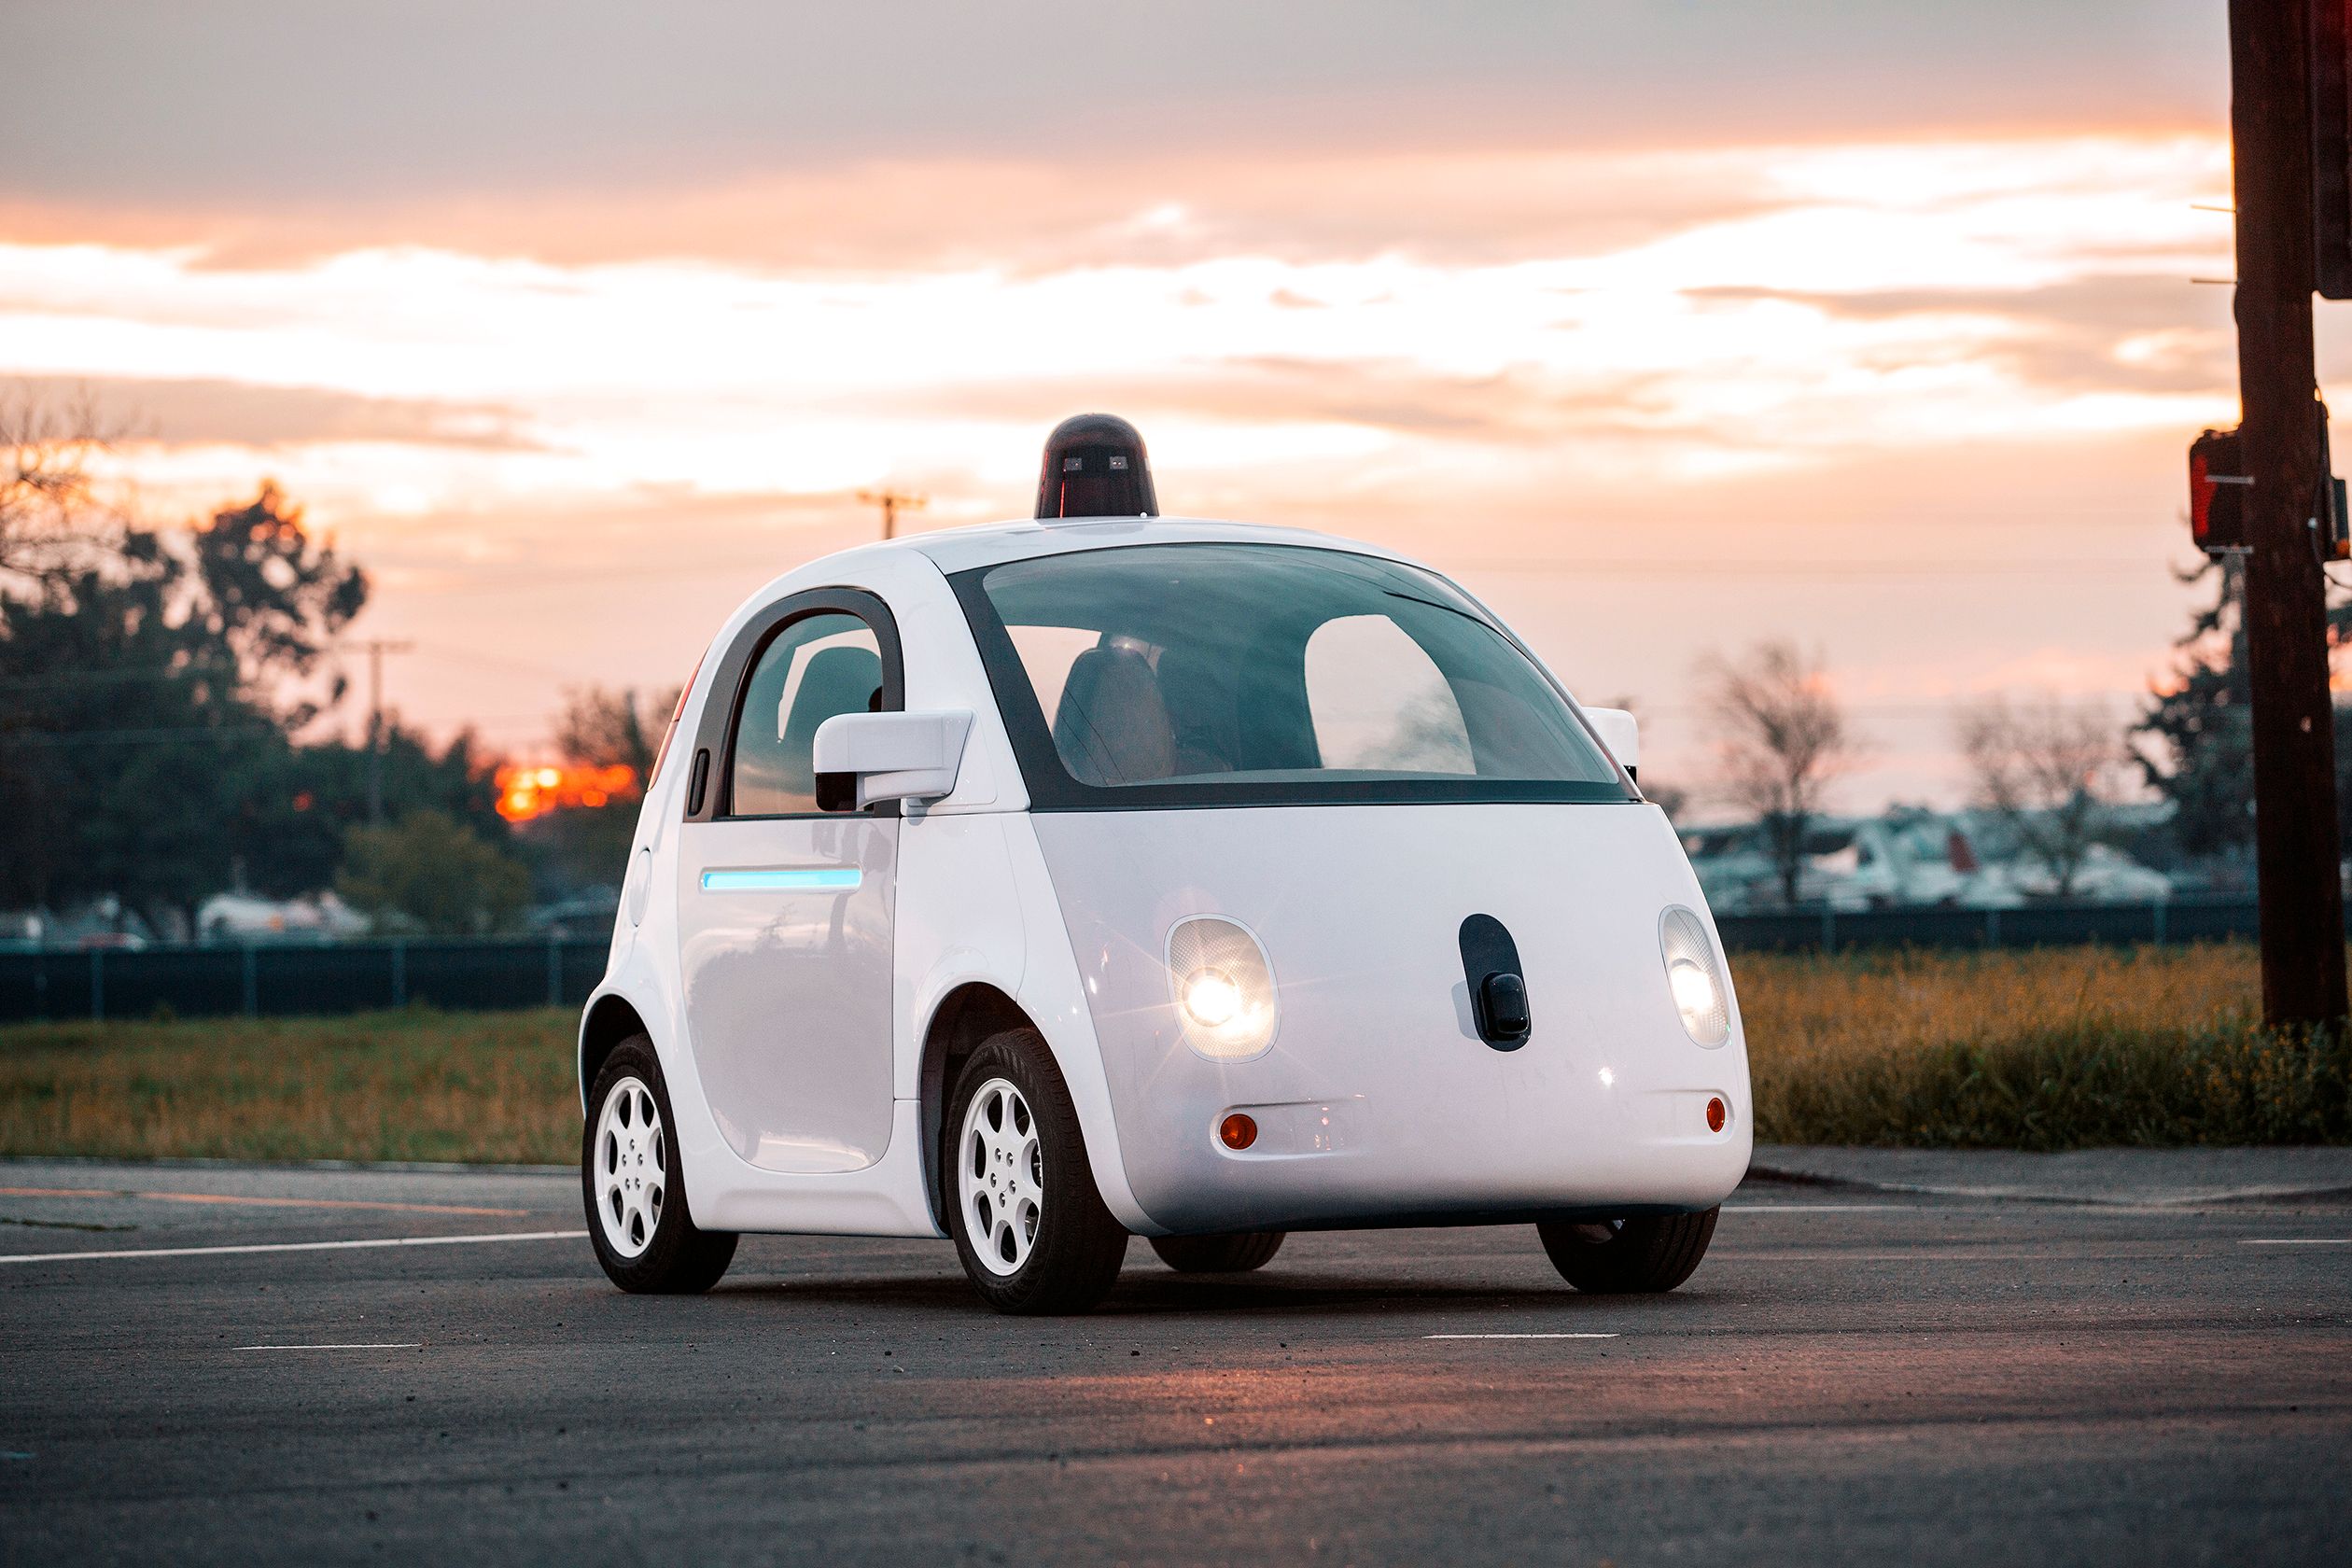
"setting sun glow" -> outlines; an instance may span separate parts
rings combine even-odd
[[[505,766],[497,770],[495,779],[498,793],[497,809],[508,821],[520,822],[566,807],[599,808],[614,801],[631,799],[638,792],[635,771],[624,764],[602,767]]]

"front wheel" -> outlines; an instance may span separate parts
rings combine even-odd
[[[604,1271],[623,1290],[641,1294],[696,1294],[708,1290],[725,1273],[737,1245],[735,1233],[700,1230],[691,1218],[665,1085],[651,1039],[639,1034],[618,1045],[601,1067],[591,1094],[581,1153],[582,1187],[592,1241]]]
[[[944,1125],[948,1138],[944,1166],[952,1235],[965,1270],[986,1304],[1001,1312],[1021,1316],[1083,1312],[1097,1305],[1114,1283],[1127,1250],[1127,1233],[1104,1205],[1096,1185],[1074,1107],[1042,1037],[1026,1028],[994,1035],[973,1054],[959,1074]]]
[[[1254,1270],[1270,1261],[1283,1243],[1286,1233],[1276,1229],[1205,1236],[1153,1238],[1151,1247],[1167,1266],[1179,1273],[1238,1273]]]
[[[1654,1294],[1671,1292],[1688,1279],[1703,1257],[1715,1227],[1719,1207],[1696,1213],[1582,1223],[1541,1223],[1537,1227],[1545,1251],[1561,1276],[1579,1291],[1599,1294]]]

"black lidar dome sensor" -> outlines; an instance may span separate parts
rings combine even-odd
[[[1070,417],[1056,427],[1045,443],[1035,516],[1040,519],[1087,517],[1155,516],[1159,511],[1143,441],[1128,422],[1110,414],[1091,413]]]

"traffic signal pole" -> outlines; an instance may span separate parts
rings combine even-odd
[[[2243,609],[2252,698],[2252,744],[2264,1015],[2274,1026],[2341,1025],[2346,1016],[2346,973],[2333,737],[2325,626],[2325,582],[2311,520],[2320,512],[2323,460],[2313,341],[2313,154],[2306,0],[2231,0],[2232,111],[2236,221],[2235,299],[2244,461],[2252,483],[2243,493],[2247,543]]]

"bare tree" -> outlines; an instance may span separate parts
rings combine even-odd
[[[1701,663],[1701,673],[1706,708],[1718,733],[1716,744],[1721,794],[1757,816],[1765,831],[1785,903],[1797,903],[1809,824],[1821,810],[1829,784],[1858,759],[1860,747],[1828,685],[1819,654],[1807,658],[1791,642],[1761,642],[1738,662],[1716,655]]]
[[[2058,897],[2069,897],[2090,849],[2104,834],[2120,774],[2127,759],[2121,735],[2104,703],[2067,704],[2052,694],[2017,707],[1999,695],[1964,708],[1956,721],[1957,740],[1972,773],[1979,803],[1997,813],[2051,873]]]
[[[84,567],[114,546],[119,517],[100,500],[93,468],[108,447],[113,432],[88,398],[62,405],[48,402],[30,391],[0,391],[0,583],[38,584]]]
[[[555,723],[555,744],[570,763],[591,766],[628,765],[641,785],[649,779],[665,728],[679,697],[675,687],[642,699],[634,690],[614,690],[594,686],[567,690],[564,707]]]

